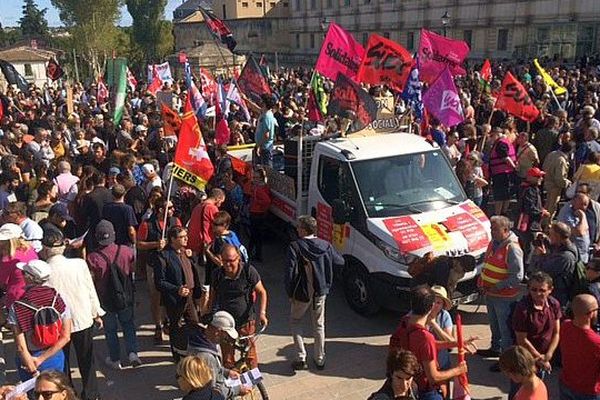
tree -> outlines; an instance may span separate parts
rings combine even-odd
[[[121,32],[116,25],[120,15],[119,9],[122,4],[122,0],[51,0],[52,5],[59,10],[60,19],[70,31],[72,39],[72,46],[89,66],[89,72],[92,78],[97,77],[101,72],[107,58],[112,56],[118,48]]]
[[[40,10],[34,0],[25,0],[22,8],[23,10],[23,15],[19,21],[21,29],[23,35],[28,36],[48,36],[48,23],[45,17],[47,10],[47,8]]]
[[[164,9],[168,0],[125,0],[128,12],[131,14],[133,22],[132,27],[132,38],[139,46],[148,62],[154,62],[158,61],[167,54],[171,52],[173,47],[173,37],[171,31],[171,25],[164,20]]]

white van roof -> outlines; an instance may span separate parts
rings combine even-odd
[[[336,154],[343,150],[352,153],[355,157],[354,161],[389,157],[397,155],[419,153],[431,150],[434,148],[422,137],[415,134],[401,133],[364,137],[350,138],[339,138],[326,141],[319,143],[328,148]],[[350,159],[340,154],[343,159]]]

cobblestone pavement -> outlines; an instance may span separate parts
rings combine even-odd
[[[257,265],[269,294],[269,326],[264,335],[259,338],[259,350],[260,364],[271,399],[278,400],[365,399],[382,385],[385,372],[385,359],[389,337],[401,315],[385,311],[371,318],[364,318],[353,312],[347,305],[340,285],[335,285],[332,294],[328,297],[326,314],[327,356],[326,368],[322,371],[317,371],[314,365],[309,363],[309,370],[294,373],[289,366],[293,356],[292,342],[288,327],[288,302],[282,286],[282,269],[284,253],[280,243],[269,244],[265,252],[269,257],[269,261]],[[103,361],[107,353],[102,333],[98,332],[95,341],[95,350],[102,400],[129,399],[171,400],[183,396],[176,386],[174,368],[168,346],[156,346],[152,344],[153,326],[150,322],[145,282],[138,282],[138,296],[137,315],[140,356],[145,365],[135,369],[128,367],[120,371],[110,370],[104,366]],[[499,373],[491,373],[487,370],[494,360],[486,360],[473,356],[468,359],[470,380],[473,399],[505,399],[509,381]],[[478,335],[482,337],[478,347],[488,348],[490,338],[485,306],[469,305],[460,307],[465,327],[465,336]],[[7,382],[14,382],[16,378],[14,367],[14,347],[10,335],[4,334],[7,365]],[[557,398],[557,372],[553,372],[548,383],[552,398]],[[307,352],[312,353],[312,339],[308,338]],[[307,320],[306,333],[310,335],[310,328]],[[79,387],[78,378],[74,383]]]

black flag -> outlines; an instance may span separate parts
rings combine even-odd
[[[6,79],[9,84],[13,84],[17,86],[21,92],[27,93],[29,89],[29,85],[25,78],[18,72],[12,64],[4,60],[0,60],[0,68]]]
[[[204,18],[206,25],[213,35],[220,39],[223,44],[225,44],[230,51],[233,52],[237,44],[237,43],[233,37],[231,30],[226,26],[224,22],[217,17],[213,12],[202,7],[199,8]]]
[[[254,102],[260,105],[264,104],[261,98],[262,94],[272,94],[272,90],[259,65],[255,58],[251,54],[247,60],[238,80],[238,86],[240,90]]]
[[[337,115],[343,118],[347,118],[353,121],[351,131],[354,132],[363,129],[377,117],[377,104],[371,96],[357,84],[343,74],[339,73],[327,107],[328,115],[330,116]]]

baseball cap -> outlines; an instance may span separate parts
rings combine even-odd
[[[232,315],[225,311],[219,311],[214,314],[212,319],[210,323],[213,327],[217,328],[225,332],[233,339],[237,339],[239,335],[235,328],[235,321]]]
[[[527,176],[531,177],[535,177],[537,178],[545,176],[545,172],[540,169],[537,167],[531,167],[527,172]]]
[[[137,132],[147,131],[149,129],[145,126],[143,125],[137,125],[135,129],[136,133]]]
[[[39,280],[47,280],[50,275],[52,270],[48,263],[42,260],[36,260],[32,260],[26,263],[24,262],[20,262],[16,264],[17,268]]]
[[[69,214],[69,213],[68,209],[66,205],[62,203],[56,203],[51,207],[49,211],[49,215],[56,215],[62,219],[66,220],[67,221],[72,221],[73,219]]]
[[[0,240],[6,240],[15,239],[19,238],[23,236],[23,232],[20,226],[16,224],[10,223],[6,223],[0,227]]]
[[[96,227],[95,232],[95,237],[98,242],[101,246],[106,246],[114,243],[115,239],[115,233],[113,225],[110,221],[106,220],[101,220]]]
[[[148,163],[147,163],[142,166],[142,169],[145,175],[147,175],[151,174],[155,172],[154,166],[152,164]]]

